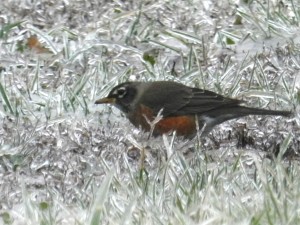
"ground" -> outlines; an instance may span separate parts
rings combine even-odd
[[[299,2],[295,1],[162,1],[101,1],[7,0],[0,3],[0,118],[0,224],[230,224],[298,224],[300,220],[299,208],[300,194],[299,140],[300,36]],[[247,106],[292,111],[294,115],[288,118],[279,117],[251,116],[220,124],[203,140],[185,141],[171,135],[149,139],[148,135],[133,127],[120,111],[112,107],[94,105],[95,100],[106,95],[114,85],[127,80],[151,81],[156,80],[173,80],[190,86],[204,88],[226,96],[244,100]]]

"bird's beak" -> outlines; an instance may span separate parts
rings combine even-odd
[[[113,98],[105,97],[106,98],[102,98],[95,101],[95,104],[114,104],[116,100],[117,99]]]

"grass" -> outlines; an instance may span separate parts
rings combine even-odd
[[[177,223],[184,224],[189,223],[194,224],[198,223],[219,224],[275,224],[280,223],[297,224],[299,220],[297,213],[299,197],[299,183],[297,178],[299,174],[299,166],[295,164],[286,164],[281,161],[261,160],[255,154],[243,153],[229,164],[227,154],[220,158],[216,166],[216,161],[210,162],[201,158],[196,158],[191,166],[182,156],[175,155],[167,162],[148,173],[137,177],[137,173],[132,171],[131,166],[122,175],[110,168],[113,172],[106,175],[100,186],[94,190],[97,194],[91,199],[93,203],[91,207],[77,205],[78,209],[65,209],[63,205],[58,204],[45,207],[47,209],[41,209],[41,204],[27,202],[25,205],[30,205],[27,222],[32,223],[46,220],[55,219],[51,223],[49,220],[46,224],[59,223],[61,216],[69,223],[90,224],[99,224],[103,223],[118,224],[139,223],[154,224]],[[25,198],[30,198],[25,193]],[[53,219],[50,215],[55,215]]]
[[[113,2],[83,1],[70,2],[67,6],[58,2],[41,0],[17,5],[12,1],[3,2],[5,11],[0,30],[0,90],[1,100],[0,113],[1,119],[0,134],[0,220],[2,224],[251,224],[299,224],[299,216],[299,108],[299,15],[297,1],[279,2],[269,1],[265,4],[258,1],[240,2],[237,8],[234,2],[221,3],[182,1]],[[114,85],[127,80],[173,80],[192,86],[208,89],[227,96],[243,99],[250,105],[256,107],[294,110],[293,118],[267,117],[248,117],[220,125],[201,143],[196,140],[187,143],[172,136],[153,139],[132,127],[117,109],[93,105],[96,98],[106,95]],[[145,162],[140,160],[145,153]]]

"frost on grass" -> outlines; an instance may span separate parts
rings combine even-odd
[[[28,1],[8,0],[1,3],[0,12],[0,91],[1,97],[0,118],[0,214],[5,223],[16,222],[27,224],[53,223],[73,224],[96,223],[118,224],[122,223],[149,224],[205,223],[209,224],[274,223],[297,221],[296,209],[299,196],[299,168],[296,160],[288,166],[280,160],[297,159],[299,152],[299,36],[297,3],[293,1],[268,1],[268,5],[259,2],[207,1]],[[127,120],[116,110],[109,107],[94,106],[94,100],[107,94],[113,85],[129,79],[134,80],[172,80],[214,91],[227,96],[243,99],[251,106],[264,108],[294,110],[296,114],[292,118],[250,116],[219,125],[199,146],[197,140],[188,143],[169,137],[148,140],[146,135],[131,126]],[[146,155],[145,162],[141,160],[142,153]]]

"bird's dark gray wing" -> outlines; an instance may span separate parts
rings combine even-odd
[[[224,97],[213,92],[196,88],[187,87],[187,86],[177,83],[165,81],[163,82],[156,82],[156,85],[152,85],[146,90],[148,94],[143,96],[140,100],[140,102],[154,110],[155,115],[163,108],[162,116],[175,116],[197,114],[201,114],[209,111],[226,105],[229,106],[238,105],[241,101],[237,100]]]
[[[185,100],[186,104],[179,110],[178,109],[178,114],[202,114],[216,109],[223,108],[224,108],[226,112],[226,108],[239,105],[242,101],[235,99],[228,98],[213,92],[196,88],[191,88],[191,92],[190,96],[187,96]]]

